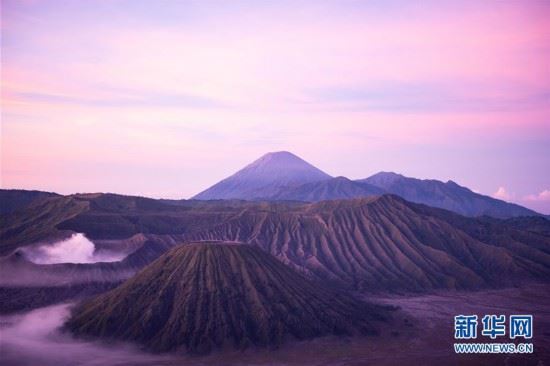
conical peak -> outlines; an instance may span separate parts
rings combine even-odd
[[[303,159],[292,153],[287,151],[280,151],[276,152],[270,152],[265,154],[258,159],[253,162],[248,166],[256,166],[272,164],[280,164],[288,168],[299,167],[303,169],[310,169],[312,168],[318,170],[318,169],[314,167]]]
[[[290,186],[295,186],[307,183],[329,179],[331,177],[327,174],[294,154],[287,151],[269,152],[243,168],[234,174],[195,196],[196,199],[254,199],[271,197],[281,189]]]
[[[77,306],[66,326],[76,334],[137,342],[154,351],[166,351],[181,350],[193,353],[207,353],[216,348],[244,348],[248,346],[276,346],[288,339],[305,339],[334,334],[372,334],[376,332],[375,322],[385,318],[385,311],[309,280],[255,245],[231,243],[195,243],[185,244],[166,253],[125,283],[110,292],[100,295]]]

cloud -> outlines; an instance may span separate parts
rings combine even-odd
[[[126,91],[113,96],[98,96],[90,98],[58,94],[34,92],[12,92],[10,96],[12,100],[21,102],[59,104],[68,104],[81,105],[95,107],[128,107],[132,108],[137,106],[146,107],[168,107],[191,108],[221,108],[225,106],[222,102],[212,99],[195,95],[161,93],[150,91]]]
[[[505,187],[501,187],[503,186],[499,187],[495,193],[493,193],[493,197],[499,199],[507,201],[511,200],[513,198],[513,194],[512,194],[505,189]]]
[[[524,197],[524,200],[529,201],[550,201],[550,189],[546,189],[537,194],[531,194]]]
[[[353,86],[329,86],[305,91],[306,99],[298,101],[302,103],[326,105],[335,108],[340,108],[356,110],[378,110],[395,113],[410,112],[445,112],[462,113],[507,111],[545,106],[548,102],[550,91],[544,87],[537,89],[516,83],[496,82],[472,83],[464,82],[460,83],[438,82],[399,82],[389,80],[369,81],[366,85]],[[499,95],[493,95],[490,88],[506,93]],[[474,95],[471,90],[477,91]]]
[[[24,251],[26,257],[32,262],[38,264],[74,263],[86,263],[109,262],[113,262],[122,260],[127,255],[123,253],[117,253],[109,251],[96,251],[94,243],[89,240],[83,233],[72,234],[70,238],[51,244],[43,245],[33,248],[25,248]]]

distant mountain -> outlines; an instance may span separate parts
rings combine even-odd
[[[272,196],[282,188],[287,187],[293,187],[308,183],[332,178],[327,174],[293,154],[285,151],[268,153],[229,177],[193,197],[193,199],[207,200],[222,199],[243,199],[248,200],[268,198]]]
[[[290,187],[282,189],[276,194],[269,198],[273,200],[290,200],[314,202],[326,200],[345,199],[374,196],[384,194],[384,190],[372,185],[365,183],[356,182],[344,177],[338,177],[315,182],[306,183],[297,187]]]
[[[195,196],[195,200],[226,200],[230,199],[294,201],[315,202],[326,200],[345,199],[375,196],[387,193],[394,194],[413,202],[446,209],[467,216],[481,216],[485,215],[500,218],[527,216],[543,216],[533,210],[476,193],[451,181],[445,183],[437,180],[420,180],[389,172],[381,172],[365,179],[352,181],[344,177],[333,178],[291,153],[287,152],[276,152],[267,154],[236,173]]]
[[[362,183],[366,183],[379,188],[388,193],[399,195],[409,201],[428,205],[434,207],[442,208],[467,216],[481,216],[485,215],[500,218],[504,218],[522,216],[534,216],[541,215],[536,212],[521,206],[476,193],[465,187],[459,185],[453,181],[449,181],[445,183],[437,180],[423,180],[406,177],[402,175],[390,172],[380,172],[368,178],[356,181]]]
[[[154,352],[181,351],[197,354],[207,353],[215,349],[277,346],[289,339],[301,340],[328,335],[377,334],[377,323],[385,319],[387,310],[379,306],[370,305],[311,281],[258,248],[248,245],[232,243],[198,243],[180,246],[166,253],[135,276],[113,290],[83,303],[75,308],[65,327],[77,335],[138,342]]]
[[[10,213],[23,208],[38,200],[50,197],[59,196],[55,193],[32,190],[8,189],[0,189],[0,214]]]

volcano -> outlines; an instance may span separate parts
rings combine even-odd
[[[195,196],[193,199],[205,200],[222,199],[242,199],[247,200],[269,198],[282,189],[288,187],[296,187],[303,184],[330,179],[330,176],[292,153],[284,151],[267,153],[263,156],[234,174]]]
[[[411,178],[392,172],[380,172],[364,179],[352,180],[345,177],[332,177],[290,152],[283,151],[266,154],[236,173],[193,197],[197,200],[228,200],[235,199],[252,201],[254,200],[319,202],[317,201],[370,197],[385,194],[393,194],[412,202],[449,210],[462,215],[471,217],[488,216],[499,218],[507,218],[529,216],[542,216],[541,214],[513,203],[507,202],[477,193],[452,181],[443,182],[435,179],[421,179]]]
[[[300,340],[329,335],[372,335],[377,333],[378,326],[387,319],[387,308],[365,303],[345,294],[311,281],[259,248],[245,244],[225,243],[193,243],[180,246],[166,253],[129,280],[113,290],[89,300],[76,307],[65,327],[77,335],[138,342],[151,351],[180,351],[198,354],[203,354],[219,348],[275,347],[289,340]]]

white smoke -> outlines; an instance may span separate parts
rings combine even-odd
[[[62,304],[38,309],[20,315],[8,316],[0,316],[0,363],[5,366],[12,365],[28,365],[59,366],[80,365],[84,366],[129,365],[147,365],[166,364],[173,356],[152,355],[139,351],[136,347],[126,344],[119,344],[109,347],[98,342],[89,342],[76,340],[69,335],[60,333],[59,329],[70,314],[70,304]],[[170,364],[181,364],[175,362]]]
[[[97,251],[94,244],[83,233],[75,233],[70,238],[51,244],[46,244],[36,247],[29,247],[24,249],[25,256],[32,262],[38,264],[76,263],[113,262],[123,260],[127,253],[114,252],[105,250]]]

